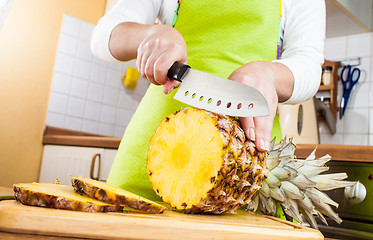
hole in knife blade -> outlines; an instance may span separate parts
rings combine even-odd
[[[242,105],[240,102],[237,106],[237,109],[241,109]]]
[[[212,98],[209,98],[208,100],[208,104],[210,104],[212,102]]]
[[[248,105],[248,109],[251,110],[253,108],[254,104],[252,103],[251,103]]]
[[[196,93],[193,93],[192,98],[194,99],[196,97]]]
[[[199,101],[203,101],[204,97],[205,96],[201,96],[199,99]]]
[[[228,102],[227,104],[227,108],[230,108],[231,106],[231,102]]]
[[[188,96],[189,92],[190,91],[186,91],[185,94],[185,96]]]
[[[220,106],[221,104],[221,100],[218,100],[217,102],[217,106]]]

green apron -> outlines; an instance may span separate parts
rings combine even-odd
[[[245,64],[252,61],[270,61],[276,59],[278,39],[280,4],[280,0],[241,0],[233,1],[227,0],[223,1],[203,0],[185,0],[180,3],[175,27],[183,36],[187,44],[188,64],[195,69],[226,78],[236,69]],[[150,85],[128,126],[122,140],[115,160],[112,166],[107,182],[152,200],[161,200],[153,190],[146,171],[146,161],[149,142],[158,125],[165,117],[181,108],[187,107],[187,105],[173,99],[174,91],[168,95],[163,94],[161,86]],[[281,133],[278,118],[276,117],[272,133],[272,137],[277,135],[277,139],[281,139]]]

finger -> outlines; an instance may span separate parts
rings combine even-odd
[[[163,92],[166,94],[170,94],[172,91],[173,90],[179,87],[181,83],[179,81],[175,80],[173,80],[169,79],[163,86]]]
[[[169,68],[170,68],[175,61],[185,61],[177,52],[171,51],[166,51],[161,54],[157,60],[154,65],[154,77],[155,81],[164,84],[166,83],[168,79],[167,76]],[[176,87],[180,85],[172,81],[172,86]]]
[[[151,56],[151,50],[149,45],[151,44],[147,43],[144,47],[142,51],[142,55],[140,64],[140,68],[139,71],[142,77],[146,79],[150,82],[154,84],[157,84],[154,82],[150,81],[147,77],[145,73],[146,65],[148,61],[150,56]]]
[[[159,81],[159,79],[155,79],[155,64],[160,56],[168,49],[158,48],[154,50],[148,58],[146,62],[144,70],[144,74],[149,82],[151,82],[157,85],[161,85],[165,83],[167,80],[168,79],[164,79],[164,81]]]
[[[252,117],[241,117],[240,119],[241,125],[248,139],[252,140],[250,141],[255,141],[255,128],[254,121]]]
[[[269,151],[271,135],[274,117],[270,116],[266,116],[268,117],[258,117],[254,118],[255,132],[255,144],[257,147],[259,151]]]

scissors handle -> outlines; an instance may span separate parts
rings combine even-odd
[[[351,65],[348,65],[344,67],[341,73],[341,80],[345,89],[351,89],[359,80],[361,72],[359,68],[353,68],[353,70]]]
[[[360,78],[360,76],[361,72],[359,68],[354,68],[351,73],[350,78],[351,76],[351,82],[355,84]],[[357,72],[357,74],[354,73]]]

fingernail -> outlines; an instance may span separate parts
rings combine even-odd
[[[260,139],[260,147],[264,150],[269,151],[269,148],[270,144],[268,140]]]
[[[172,87],[171,87],[169,91],[168,90],[167,95],[171,93],[175,88],[174,86]]]
[[[253,128],[250,128],[249,131],[249,137],[251,141],[255,141],[255,132]]]

